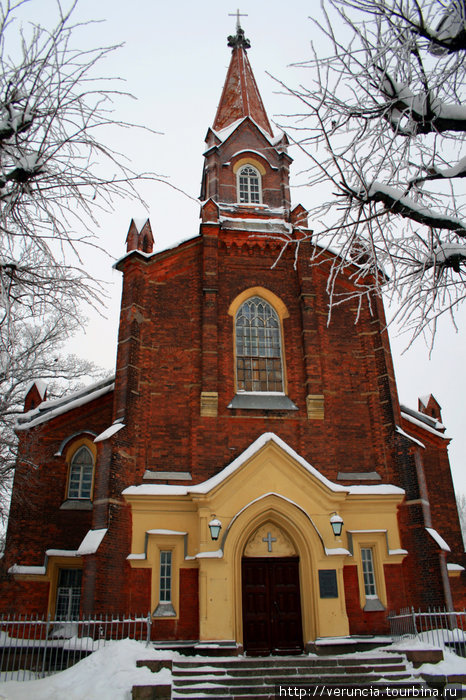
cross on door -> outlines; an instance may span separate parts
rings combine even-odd
[[[269,531],[267,534],[267,537],[262,538],[262,541],[267,543],[268,547],[268,552],[272,552],[272,542],[276,542],[277,541],[276,538],[272,537],[271,533]]]

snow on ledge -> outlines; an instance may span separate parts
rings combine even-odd
[[[462,565],[452,563],[448,563],[447,566],[448,571],[452,571],[452,572],[456,571],[460,572],[465,570],[465,567],[461,566]]]
[[[396,428],[396,432],[410,440],[412,442],[416,444],[425,449],[425,445],[421,442],[404,431],[401,427],[397,425]]]
[[[153,534],[158,535],[170,535],[185,536],[189,533],[180,531],[165,529],[152,529],[146,531],[149,535]]]
[[[127,560],[146,560],[146,553],[144,552],[142,553],[132,553],[127,556]]]
[[[325,547],[325,553],[327,556],[331,556],[346,555],[351,556],[351,554],[348,549],[342,548],[329,548]]]
[[[46,566],[24,566],[15,564],[9,568],[8,571],[9,574],[32,575],[46,575]]]
[[[447,552],[451,552],[451,550],[449,546],[441,536],[435,529],[428,527],[424,528],[434,540],[437,544],[442,550]]]
[[[96,553],[107,531],[107,528],[101,528],[103,529],[89,530],[82,541],[77,551],[77,555],[80,556],[88,555]]]
[[[46,556],[49,557],[55,556],[56,557],[73,557],[80,556],[77,554],[77,550],[69,550],[53,549],[50,549],[46,550]]]
[[[112,436],[120,430],[125,427],[125,424],[120,422],[115,422],[105,430],[101,433],[94,439],[94,444],[105,440]]]

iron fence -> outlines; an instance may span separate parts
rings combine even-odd
[[[129,638],[149,644],[151,636],[151,615],[139,616],[133,615],[117,616],[113,615],[85,616],[71,620],[57,620],[47,617],[0,614],[0,680],[26,680],[40,678],[68,668],[110,641]]]
[[[417,611],[412,607],[401,609],[399,614],[392,612],[389,615],[390,628],[391,634],[395,641],[399,641],[405,638],[415,638],[442,649],[450,649],[462,657],[466,657],[466,611],[449,611],[445,608],[434,608],[424,612],[420,610]]]

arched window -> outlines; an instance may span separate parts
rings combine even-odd
[[[94,458],[89,448],[83,445],[75,452],[71,459],[70,468],[68,490],[68,499],[91,499],[94,465]]]
[[[261,177],[259,172],[252,166],[247,164],[240,168],[237,174],[238,198],[240,203],[261,203]]]
[[[257,296],[253,296],[245,301],[239,308],[236,315],[235,331],[236,335],[236,367],[237,391],[256,392],[284,392],[280,320],[277,313],[271,305],[263,299]]]

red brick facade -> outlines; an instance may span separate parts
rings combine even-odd
[[[207,133],[200,232],[174,248],[155,254],[149,222],[139,232],[133,222],[127,238],[127,253],[116,266],[124,274],[115,381],[55,414],[38,396],[28,396],[19,451],[4,564],[3,607],[24,612],[45,611],[49,605],[49,583],[18,567],[46,567],[47,550],[78,551],[87,531],[108,530],[96,552],[82,555],[82,612],[149,611],[153,582],[149,569],[132,569],[127,558],[131,551],[132,513],[121,492],[129,486],[147,483],[149,473],[167,473],[165,484],[198,484],[220,472],[264,433],[273,432],[331,481],[344,486],[391,484],[405,489],[406,497],[398,512],[402,546],[408,553],[403,564],[384,566],[388,608],[450,604],[446,584],[450,579],[454,602],[464,605],[464,577],[448,579],[445,561],[462,565],[463,548],[441,419],[432,415],[432,404],[411,415],[400,409],[382,303],[375,299],[360,311],[350,305],[336,307],[328,324],[327,274],[332,258],[318,267],[310,266],[305,242],[296,266],[292,244],[283,252],[283,234],[298,240],[306,223],[303,207],[289,208],[287,137],[273,139],[261,101],[248,113],[235,100],[236,78],[248,78],[241,91],[257,91],[244,48],[235,47],[230,71],[214,127]],[[287,408],[230,407],[236,392],[233,306],[249,290],[279,300]],[[198,574],[195,567],[179,569],[179,617],[154,620],[154,636],[160,639],[197,639],[199,634]],[[66,457],[69,446],[86,437],[96,448],[92,499],[88,510],[65,507],[70,465]],[[356,565],[344,566],[346,610],[352,635],[387,632],[387,611],[362,611]],[[237,204],[237,174],[242,162],[251,162],[260,174],[261,203]],[[120,420],[125,427],[93,444],[93,440]],[[438,532],[452,550],[446,554],[425,527]],[[202,396],[215,396],[215,410],[201,411]],[[314,415],[308,404],[317,397],[323,406],[323,415]],[[341,289],[351,288],[350,279],[340,278]],[[29,467],[28,455],[39,468]]]

